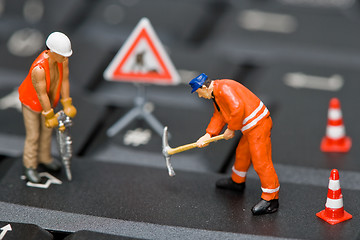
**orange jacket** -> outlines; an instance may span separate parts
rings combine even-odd
[[[214,85],[213,94],[220,111],[218,111],[214,102],[215,111],[206,130],[211,136],[218,135],[226,124],[228,124],[228,128],[233,131],[237,130],[241,130],[243,133],[253,128],[256,124],[269,115],[269,111],[256,95],[254,95],[251,91],[241,84],[233,80],[225,79],[220,80],[215,80]]]
[[[41,112],[43,109],[37,96],[36,91],[32,83],[31,75],[33,69],[37,66],[45,70],[46,85],[47,89],[47,93],[49,93],[50,87],[50,76],[49,63],[47,58],[45,58],[45,54],[47,50],[46,50],[41,53],[33,63],[31,67],[27,76],[18,89],[19,93],[19,98],[22,103],[27,106],[32,110],[36,112]],[[56,107],[59,100],[63,75],[63,64],[58,62],[59,76],[59,82],[52,108]]]

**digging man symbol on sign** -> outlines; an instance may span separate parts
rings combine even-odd
[[[154,68],[148,68],[150,67],[146,64],[147,62],[145,56],[146,53],[148,53],[144,50],[142,50],[142,51],[135,54],[135,60],[133,64],[132,63],[131,71],[134,72],[149,73],[158,73],[158,70]]]

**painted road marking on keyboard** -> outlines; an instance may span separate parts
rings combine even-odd
[[[19,100],[19,95],[18,90],[16,87],[12,92],[5,96],[1,98],[0,99],[0,109],[4,110],[10,108],[14,108],[20,112],[21,112],[21,103]]]
[[[298,72],[296,73],[287,73],[284,77],[284,83],[289,86],[295,88],[304,88],[321,90],[332,91],[339,91],[342,87],[344,84],[344,80],[342,76],[337,74],[335,74],[330,77],[324,77],[308,75]]]
[[[140,145],[145,145],[150,141],[151,137],[151,131],[148,129],[136,128],[138,129],[132,130],[128,130],[124,137],[124,144],[127,145],[131,145],[135,147],[136,147]]]
[[[238,24],[243,28],[250,31],[262,31],[279,33],[288,34],[295,32],[297,28],[297,21],[295,17],[288,14],[283,14],[266,12],[255,10],[245,10],[240,12],[238,18]]]
[[[62,183],[62,181],[56,178],[50,174],[46,172],[41,172],[43,173],[39,173],[40,178],[41,177],[44,177],[48,179],[45,183],[33,183],[29,181],[27,181],[26,185],[30,187],[41,188],[45,189],[49,188],[51,184],[56,184],[61,185]],[[25,176],[21,176],[22,181],[23,180],[26,180],[26,178]]]
[[[10,53],[16,56],[21,57],[28,57],[33,55],[40,50],[43,45],[42,44],[44,41],[44,37],[42,33],[38,30],[33,28],[24,28],[14,32],[9,39],[7,43],[7,47]]]

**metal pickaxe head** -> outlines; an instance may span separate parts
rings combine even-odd
[[[168,128],[169,127],[165,126],[163,131],[162,142],[162,152],[164,156],[166,161],[166,165],[168,170],[169,176],[175,176],[175,173],[171,164],[170,159],[170,154],[168,152],[169,149],[171,149],[168,143]]]
[[[168,128],[164,127],[162,143],[162,152],[165,158],[167,167],[169,172],[170,177],[175,175],[175,173],[170,162],[170,156],[174,154],[186,151],[198,147],[197,142],[192,143],[180,146],[175,148],[171,148],[168,143]],[[224,139],[224,134],[223,134],[211,138],[203,142],[206,144],[210,144],[209,143]]]

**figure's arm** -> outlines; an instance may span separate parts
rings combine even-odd
[[[209,143],[207,144],[203,143],[211,138],[211,135],[208,133],[206,133],[206,134],[199,138],[196,143],[197,147],[201,148],[204,147],[208,146],[209,144]]]
[[[55,127],[59,124],[54,114],[54,112],[51,106],[50,100],[46,90],[46,85],[45,70],[37,65],[32,71],[31,75],[32,83],[34,87],[37,94],[37,96],[41,105],[43,109],[42,116],[43,114],[46,120],[45,123],[46,127]]]
[[[68,59],[66,59],[63,63],[63,76],[61,90],[61,95],[62,99],[65,99],[70,97],[70,92],[69,75],[69,66]]]
[[[210,136],[214,136],[219,135],[221,131],[224,127],[226,123],[225,122],[222,117],[220,112],[219,112],[214,103],[214,112],[209,124],[208,125],[206,131]]]
[[[37,96],[42,107],[44,112],[47,112],[51,110],[51,105],[50,100],[47,93],[46,89],[46,85],[45,70],[42,68],[38,66],[32,70],[31,76],[32,82],[32,83],[34,87],[37,94]]]
[[[243,122],[245,112],[244,109],[244,104],[234,89],[228,86],[224,86],[222,89],[221,94],[222,99],[224,100],[229,109],[230,115],[229,121],[227,122],[228,126],[227,125],[228,129],[229,130],[233,131],[241,129],[242,125],[242,120]]]
[[[204,142],[208,140],[213,136],[215,136],[219,134],[225,125],[226,124],[223,119],[220,113],[215,106],[215,103],[214,105],[214,112],[209,124],[204,135],[197,140],[197,147],[199,147],[199,148],[208,146],[210,144],[204,144]]]
[[[65,114],[70,117],[72,118],[76,116],[77,111],[75,107],[72,104],[72,98],[70,97],[70,93],[69,74],[69,66],[68,59],[66,59],[63,64],[63,77],[61,89],[61,102],[63,106]]]
[[[224,133],[224,139],[227,140],[228,140],[234,137],[235,135],[235,131],[228,128],[227,128]]]

